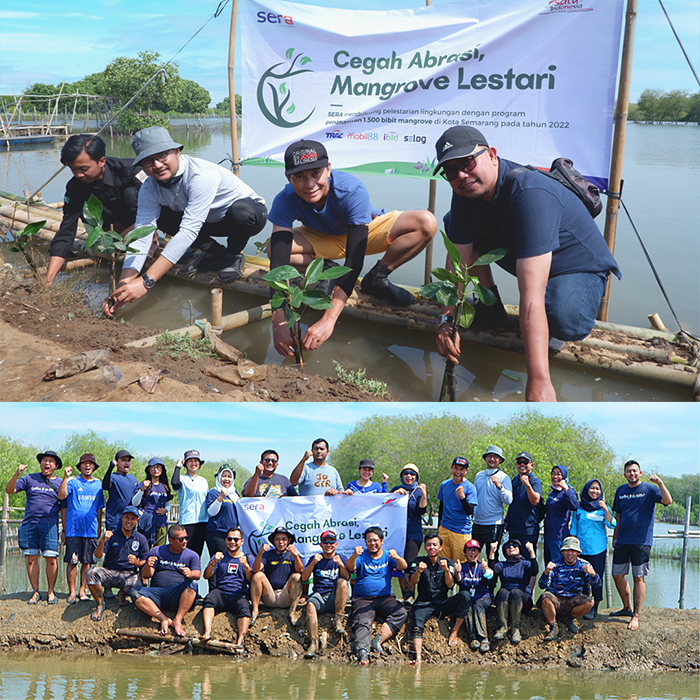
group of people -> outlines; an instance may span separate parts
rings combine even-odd
[[[134,160],[107,157],[103,140],[91,134],[74,135],[65,143],[60,160],[74,173],[67,186],[63,222],[52,243],[46,281],[52,282],[70,253],[84,202],[93,194],[103,202],[104,223],[125,235],[135,227],[153,226],[173,237],[159,254],[157,234],[132,242],[135,253],[127,254],[116,292],[103,305],[110,316],[122,305],[140,299],[176,264],[180,275],[188,277],[200,272],[215,271],[223,284],[241,277],[246,242],[272,222],[269,252],[271,269],[290,264],[302,273],[314,259],[322,257],[324,272],[343,260],[350,271],[336,279],[324,279],[316,287],[331,296],[331,307],[305,332],[302,350],[316,350],[329,338],[363,268],[366,255],[383,255],[361,280],[361,291],[389,305],[410,306],[414,294],[388,280],[391,273],[421,252],[435,236],[439,224],[432,212],[421,210],[387,212],[372,205],[367,188],[356,176],[332,169],[329,155],[323,143],[306,139],[290,144],[283,157],[287,184],[274,199],[269,213],[264,199],[224,167],[181,153],[183,145],[174,141],[164,127],[148,127],[133,135]],[[611,272],[620,278],[621,272],[583,202],[562,183],[499,157],[482,132],[470,126],[454,126],[445,131],[436,144],[436,165],[433,175],[440,174],[454,190],[450,210],[444,217],[445,230],[468,266],[493,249],[504,248],[509,252],[497,264],[517,278],[520,291],[520,326],[526,355],[528,400],[556,401],[549,373],[548,350],[566,340],[581,340],[590,333]],[[489,265],[478,265],[470,271],[492,294],[493,305],[476,302],[475,325],[496,326],[508,319]],[[441,356],[459,363],[459,335],[453,340],[454,308],[443,307],[438,319],[437,347]],[[283,309],[275,309],[272,320],[275,349],[284,357],[295,354]],[[227,238],[223,247],[213,237]]]
[[[415,464],[406,464],[400,471],[401,483],[390,490],[408,497],[405,547],[384,550],[384,530],[371,524],[363,533],[364,546],[358,545],[348,558],[337,552],[338,534],[329,529],[320,534],[320,551],[304,561],[295,549],[295,534],[277,526],[256,554],[244,553],[244,535],[237,517],[236,472],[227,464],[220,465],[213,490],[199,471],[204,462],[198,450],[186,451],[169,480],[163,460],[150,458],[143,482],[130,473],[133,457],[127,450],[118,450],[102,481],[93,476],[99,467],[93,454],[83,454],[76,465],[77,475],[53,450],[38,454],[39,473],[26,473],[27,465],[20,465],[6,487],[6,494],[26,493],[25,516],[19,531],[19,545],[26,557],[32,604],[39,603],[39,554],[45,558],[49,606],[56,603],[59,513],[62,520],[70,604],[88,599],[88,587],[97,605],[91,618],[101,620],[106,589],[117,588],[120,605],[130,596],[137,608],[160,621],[160,632],[185,636],[183,620],[196,601],[201,575],[210,585],[203,602],[204,640],[210,638],[214,614],[227,610],[237,617],[237,643],[241,649],[245,634],[260,614],[260,606],[287,608],[293,626],[301,620],[300,603],[306,598],[306,621],[311,641],[306,657],[314,657],[319,651],[319,614],[334,613],[334,631],[345,635],[345,607],[352,594],[351,624],[356,657],[361,666],[406,624],[410,611],[415,663],[421,663],[423,630],[430,616],[453,617],[448,643],[453,647],[464,625],[472,650],[490,651],[486,614],[493,603],[499,625],[493,639],[521,642],[521,615],[531,610],[539,567],[536,554],[542,519],[544,568],[538,582],[544,592],[538,603],[549,626],[545,641],[557,639],[561,620],[572,633],[578,632],[577,618],[595,619],[601,595],[607,548],[607,529],[614,529],[612,574],[624,607],[610,615],[630,617],[629,629],[637,630],[644,597],[656,503],[672,504],[671,494],[656,474],[643,483],[640,465],[632,459],[623,466],[626,483],[617,489],[612,508],[606,503],[600,479],[588,480],[578,496],[568,482],[568,470],[560,464],[551,468],[549,493],[545,496],[541,480],[534,473],[533,455],[521,451],[515,458],[516,472],[512,478],[502,469],[505,459],[501,448],[493,444],[483,454],[484,468],[468,481],[469,460],[456,456],[451,465],[452,476],[439,485],[438,529],[423,536],[422,517],[428,509],[427,489]],[[359,461],[359,478],[344,486],[338,471],[328,463],[329,445],[319,437],[287,477],[276,473],[280,455],[267,449],[242,490],[242,497],[335,496],[388,492],[388,473],[374,482],[375,463],[369,458]],[[178,492],[179,523],[168,528],[166,504]],[[395,576],[399,577],[402,601],[391,592]],[[634,586],[632,595],[626,578],[631,561]],[[209,563],[202,571],[201,558],[206,542]],[[382,623],[374,639],[371,634],[374,621]],[[63,479],[54,473],[63,468]]]

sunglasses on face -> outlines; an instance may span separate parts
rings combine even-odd
[[[332,544],[336,542],[336,540],[334,539],[325,539],[321,541],[323,545],[324,544]]]
[[[528,460],[516,460],[516,464],[521,465],[526,465],[530,463]]]
[[[278,463],[278,460],[273,458],[264,458],[263,462]]]
[[[459,173],[466,173],[472,171],[476,166],[476,158],[490,149],[485,148],[477,152],[462,159],[459,164],[447,166],[444,166],[440,174],[443,178],[449,182],[454,180],[458,177]]]
[[[180,541],[180,542],[189,540],[189,537],[187,536],[184,536],[180,537],[170,538],[173,539],[175,541]]]
[[[236,542],[243,541],[243,538],[231,537],[226,537],[226,541],[231,542]]]

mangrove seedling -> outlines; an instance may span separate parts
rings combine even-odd
[[[47,223],[45,219],[38,222],[30,223],[21,231],[14,233],[14,239],[15,245],[9,249],[13,252],[21,252],[27,263],[34,274],[37,274],[37,267],[35,262],[33,256],[27,248],[27,246],[31,241],[31,236],[36,233]]]
[[[331,296],[324,291],[317,289],[309,289],[310,285],[325,280],[336,279],[351,271],[347,266],[335,266],[323,271],[324,258],[315,258],[307,268],[304,275],[291,265],[280,266],[267,273],[264,278],[275,292],[271,300],[271,305],[273,309],[283,308],[287,324],[290,329],[296,362],[303,366],[303,359],[301,349],[301,335],[300,322],[303,311],[306,306],[319,310],[332,309]],[[292,280],[301,279],[299,283],[291,284]]]
[[[472,293],[486,306],[492,306],[496,301],[496,296],[487,288],[479,284],[478,278],[470,274],[470,270],[477,266],[488,265],[501,259],[507,254],[508,250],[499,248],[483,255],[470,266],[463,263],[458,249],[448,238],[445,233],[441,232],[453,269],[438,268],[432,269],[432,274],[438,281],[427,284],[420,291],[421,296],[438,301],[443,306],[454,307],[455,318],[452,333],[452,340],[455,341],[460,328],[470,328],[475,316],[475,308],[467,299],[467,294]],[[454,363],[447,359],[439,401],[456,401],[455,389]]]
[[[117,255],[125,253],[137,253],[136,249],[130,247],[131,243],[144,237],[152,235],[155,230],[155,226],[144,226],[132,231],[122,238],[122,235],[112,230],[103,231],[103,204],[92,194],[83,207],[83,216],[88,234],[85,246],[86,250],[93,249],[107,258],[109,267],[110,285],[110,298],[114,293],[116,286],[116,261]]]

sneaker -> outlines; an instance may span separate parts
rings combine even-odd
[[[595,603],[591,610],[586,613],[583,615],[583,619],[588,620],[592,620],[596,619],[597,615],[598,603]]]
[[[318,646],[316,640],[312,640],[310,645],[306,652],[305,651],[304,657],[309,659],[314,658],[318,650]]]
[[[198,255],[188,263],[180,266],[177,275],[184,277],[190,277],[196,274],[211,271],[218,271],[230,264],[231,258],[225,247],[213,241],[202,253]]]
[[[321,291],[329,295],[331,295],[337,283],[337,279],[330,279],[326,280],[322,280],[317,283],[314,288],[317,291]],[[334,267],[338,267],[340,265],[332,260],[324,260],[323,271],[326,271]]]
[[[632,610],[628,608],[623,608],[623,609],[609,613],[609,616],[614,617],[633,617],[634,614]]]
[[[490,651],[490,646],[488,640],[485,639],[481,641],[479,649],[481,653],[485,653]]]
[[[511,640],[513,644],[518,644],[522,639],[519,627],[513,627],[511,636]]]
[[[493,637],[497,640],[501,640],[505,638],[507,634],[507,628],[505,625],[501,625]]]
[[[229,283],[239,279],[242,275],[242,270],[245,259],[245,256],[241,253],[229,257],[225,267],[224,267],[218,271],[217,279],[223,283]]]
[[[203,251],[195,247],[190,246],[186,250],[184,254],[180,257],[179,261],[180,265],[185,265],[192,261],[195,257],[199,256]]]
[[[558,636],[558,628],[556,624],[550,625],[550,630],[548,634],[544,637],[544,641],[547,642],[556,640]]]
[[[570,614],[564,620],[566,626],[571,633],[575,635],[580,631],[574,619]]]
[[[383,654],[383,648],[381,642],[382,634],[378,633],[374,638],[371,643],[371,648],[378,654]]]
[[[413,294],[407,290],[397,286],[388,280],[388,276],[390,272],[387,267],[381,265],[378,261],[375,266],[366,274],[362,280],[360,287],[362,292],[390,304],[398,306],[407,306],[414,302],[415,298]]]
[[[472,639],[470,643],[470,649],[474,650],[478,650],[480,647],[480,641],[477,639]]]

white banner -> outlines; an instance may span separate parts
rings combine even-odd
[[[389,175],[430,177],[435,161],[435,143],[444,130],[454,125],[476,126],[505,159],[547,168],[555,157],[568,156],[582,174],[607,183],[612,135],[614,101],[623,5],[622,0],[471,0],[402,11],[351,11],[281,2],[249,0],[240,6],[244,47],[242,151],[247,164],[280,165],[287,145],[303,137],[326,143],[333,167]]]
[[[320,534],[329,528],[334,531],[338,538],[337,552],[349,558],[357,545],[364,545],[363,533],[368,526],[379,526],[384,532],[384,550],[395,549],[402,556],[405,546],[408,496],[393,494],[361,494],[327,497],[321,496],[270,498],[243,498],[236,504],[245,542],[244,551],[255,556],[263,543],[269,542],[268,535],[278,527],[285,527],[296,536],[295,546],[305,564],[308,557],[320,551]]]

